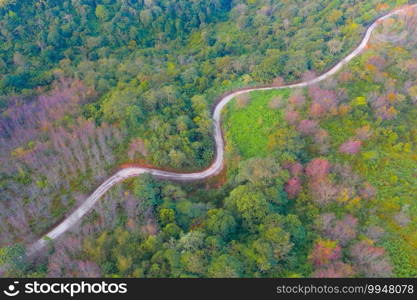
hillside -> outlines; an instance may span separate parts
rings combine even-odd
[[[302,218],[304,225],[312,232],[310,256],[316,276],[351,275],[348,266],[341,263],[349,262],[365,276],[384,276],[417,277],[416,198],[416,116],[416,55],[415,26],[417,19],[414,10],[404,17],[388,19],[374,35],[366,51],[347,66],[337,75],[319,85],[304,89],[267,92],[252,92],[242,106],[240,99],[228,110],[225,124],[230,160],[229,169],[232,177],[239,173],[239,165],[254,159],[276,161],[289,172],[284,188],[290,201],[287,208],[289,213],[293,213]],[[341,259],[333,262],[327,257],[316,257],[326,249]],[[383,256],[384,251],[389,257],[391,264]]]
[[[103,181],[122,166],[137,164],[187,172],[205,169],[214,158],[211,111],[215,99],[224,92],[238,87],[272,83],[278,85],[311,78],[327,70],[350,52],[359,42],[371,21],[407,1],[256,1],[114,0],[86,1],[11,1],[0,1],[0,193],[0,261],[8,266],[5,274],[11,276],[95,277],[101,276],[164,277],[356,277],[417,276],[416,237],[416,93],[415,12],[386,20],[375,32],[367,50],[335,76],[310,88],[251,93],[239,97],[227,107],[223,124],[226,143],[226,169],[218,176],[205,182],[185,183],[162,181],[146,174],[113,187],[86,218],[61,238],[49,244],[47,251],[22,261],[15,258],[25,254],[24,248],[61,221]]]

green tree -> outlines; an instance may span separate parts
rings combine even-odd
[[[254,190],[253,188],[248,185],[241,185],[234,189],[230,194],[225,200],[225,207],[233,212],[237,218],[242,219],[244,227],[252,231],[254,231],[256,228],[263,220],[267,214],[268,210],[268,204],[266,199],[262,192]]]
[[[27,266],[26,257],[26,251],[25,247],[21,244],[16,244],[0,248],[0,266],[4,267],[7,271],[20,273],[25,270]]]
[[[135,180],[134,187],[134,195],[140,199],[144,200],[144,206],[147,207],[154,206],[161,202],[160,188],[155,180],[150,174],[145,174]]]
[[[234,278],[241,277],[243,272],[243,267],[240,261],[234,257],[230,256],[226,254],[220,256],[213,259],[212,260],[208,268],[208,272],[207,273],[208,277],[215,278]]]
[[[208,211],[208,214],[206,223],[206,227],[209,232],[213,234],[218,235],[225,239],[235,232],[237,228],[237,224],[234,217],[227,211],[223,209],[213,209]]]
[[[95,14],[97,17],[98,18],[103,21],[106,21],[108,17],[108,12],[105,6],[103,5],[97,5],[96,9],[95,10]]]

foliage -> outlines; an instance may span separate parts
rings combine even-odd
[[[71,232],[54,242],[29,265],[24,258],[24,249],[17,242],[29,243],[59,221],[99,183],[122,164],[143,163],[182,171],[199,170],[207,166],[214,156],[210,107],[220,94],[233,88],[268,83],[278,86],[297,80],[309,80],[339,61],[356,45],[365,29],[375,17],[406,1],[300,1],[153,0],[1,1],[0,10],[0,192],[0,260],[8,276],[96,277],[289,277],[417,276],[415,178],[416,60],[416,42],[411,33],[415,25],[415,16],[408,14],[379,25],[367,50],[339,73],[323,82],[304,89],[285,89],[244,94],[227,106],[222,125],[226,142],[226,172],[208,183],[186,184],[156,180],[150,176],[142,176],[113,187],[84,219]],[[391,43],[398,34],[404,38]]]

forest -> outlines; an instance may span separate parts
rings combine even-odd
[[[0,263],[2,276],[31,277],[417,277],[417,144],[417,42],[416,37],[417,11],[413,10],[380,24],[366,50],[334,76],[319,84],[303,89],[287,89],[246,94],[238,97],[226,109],[222,126],[226,142],[226,164],[221,174],[203,182],[185,183],[160,180],[149,175],[133,178],[113,187],[83,220],[58,240],[49,242],[47,250],[26,258],[26,247],[64,219],[105,179],[124,166],[140,165],[187,172],[205,169],[215,157],[211,116],[213,104],[222,93],[241,87],[269,84],[281,85],[315,77],[327,70],[350,52],[360,41],[366,28],[378,17],[410,1],[240,0],[94,0],[50,0],[36,1],[0,0]]]

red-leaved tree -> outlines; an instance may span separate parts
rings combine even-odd
[[[309,258],[312,263],[316,268],[324,266],[341,258],[342,250],[336,241],[319,239],[321,240],[316,241],[310,254]]]

